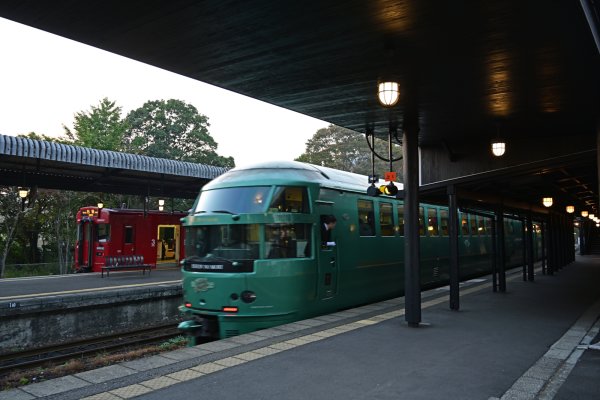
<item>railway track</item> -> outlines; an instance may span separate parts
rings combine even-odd
[[[107,336],[40,348],[22,351],[0,355],[0,375],[18,370],[28,369],[45,365],[49,363],[56,363],[101,352],[113,351],[130,346],[153,343],[168,340],[181,334],[173,324],[160,326]]]

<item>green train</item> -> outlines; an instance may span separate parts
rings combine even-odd
[[[203,188],[189,214],[181,220],[185,230],[184,246],[186,258],[182,263],[184,304],[180,308],[185,320],[179,327],[190,335],[194,344],[199,337],[225,338],[359,305],[403,295],[404,281],[404,210],[402,201],[390,196],[370,196],[366,195],[367,177],[323,167],[297,162],[269,162],[245,168],[235,168],[215,179]],[[449,275],[448,208],[423,203],[420,207],[421,284],[425,287],[447,284]],[[459,213],[460,230],[459,237],[460,275],[462,279],[490,273],[492,249],[491,218],[478,214]],[[505,218],[507,266],[523,264],[522,221]],[[334,215],[337,222],[330,243],[321,243],[323,217]]]

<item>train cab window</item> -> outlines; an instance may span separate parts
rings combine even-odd
[[[265,211],[266,199],[271,189],[269,186],[256,186],[254,187],[238,187],[217,189],[202,191],[196,203],[193,213],[204,213],[209,212],[239,214],[248,213],[261,213]]]
[[[186,258],[198,258],[203,259],[224,258],[230,260],[251,260],[259,258],[259,249],[260,237],[259,224],[238,224],[234,225],[215,225],[195,226],[185,227],[184,243]]]
[[[358,205],[358,213],[359,235],[362,236],[374,236],[375,234],[374,212],[374,208],[373,201],[369,200],[358,200],[357,207]]]
[[[424,207],[419,207],[419,234],[420,236],[424,236],[425,235],[424,226]]]
[[[308,196],[306,187],[276,187],[271,203],[268,208],[268,212],[281,212],[304,213],[309,213],[308,204]]]
[[[383,202],[379,204],[379,219],[381,232],[381,236],[394,236],[394,228],[393,217],[392,204]]]
[[[467,214],[462,213],[461,216],[461,233],[466,236],[469,235],[469,231],[468,218]]]
[[[427,225],[428,235],[431,236],[439,236],[439,231],[437,214],[437,209],[435,208],[428,207],[427,214],[428,212]]]
[[[397,209],[398,213],[398,224],[397,229],[400,236],[404,236],[404,208],[403,204],[399,204]]]
[[[264,251],[265,257],[270,259],[277,258],[302,258],[311,256],[311,246],[310,242],[311,232],[311,224],[269,224],[265,226],[265,246]]]
[[[98,224],[96,227],[97,230],[96,235],[98,241],[101,242],[105,242],[110,241],[110,224]]]
[[[479,234],[478,229],[476,217],[475,215],[470,215],[470,221],[471,235],[475,236]]]
[[[133,226],[125,226],[124,229],[124,243],[128,244],[132,244],[134,239],[134,230]]]
[[[441,232],[442,237],[443,236],[449,236],[449,214],[448,210],[444,209],[440,209]]]

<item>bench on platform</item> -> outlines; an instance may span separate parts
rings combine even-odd
[[[121,255],[119,256],[107,256],[105,259],[105,264],[102,268],[101,276],[103,277],[105,270],[108,278],[110,273],[108,272],[118,270],[142,270],[144,275],[146,270],[150,273],[152,265],[148,264],[144,264],[144,257],[141,255]]]

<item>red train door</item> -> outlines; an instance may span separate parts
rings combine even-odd
[[[93,247],[94,240],[93,235],[93,222],[86,218],[81,220],[79,227],[79,232],[78,255],[77,264],[79,269],[86,269],[91,271],[93,267],[93,254],[94,256]]]
[[[123,248],[122,255],[131,255],[135,254],[135,231],[134,226],[130,225],[126,225],[122,228],[124,229],[123,236]]]

